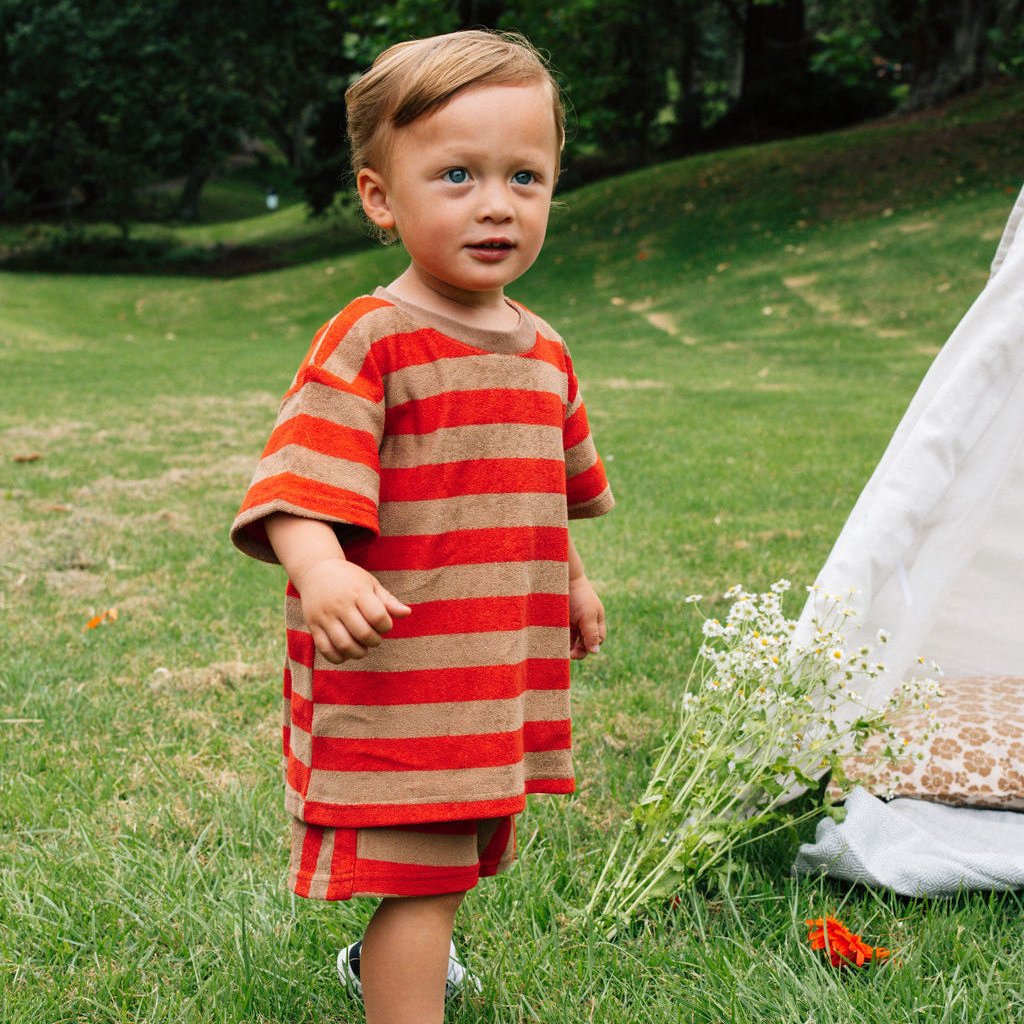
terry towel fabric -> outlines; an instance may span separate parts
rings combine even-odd
[[[886,888],[907,896],[948,896],[964,890],[1006,890],[1024,887],[1024,813],[948,806],[925,801],[900,798],[887,803],[858,787],[847,797],[847,816],[840,825],[827,817],[818,824],[814,843],[800,846],[793,870],[801,874],[821,872],[840,879]]]

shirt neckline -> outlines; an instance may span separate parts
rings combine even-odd
[[[530,316],[517,304],[506,299],[506,303],[517,313],[518,319],[516,326],[507,331],[483,328],[465,324],[457,320],[416,305],[400,298],[381,285],[374,290],[373,297],[384,299],[413,318],[422,326],[430,327],[450,338],[463,344],[492,354],[521,355],[533,349],[536,343],[537,329]]]

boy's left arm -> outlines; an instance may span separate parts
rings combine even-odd
[[[570,536],[568,558],[569,574],[570,659],[577,660],[585,658],[588,653],[598,653],[606,637],[605,612],[601,601],[586,576],[582,561]]]

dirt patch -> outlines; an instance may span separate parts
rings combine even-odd
[[[253,680],[263,681],[276,676],[280,667],[268,662],[254,663],[235,660],[214,663],[206,666],[173,670],[162,667],[154,670],[147,683],[147,687],[156,692],[169,691],[184,692],[220,690],[225,691],[236,689],[243,683]]]

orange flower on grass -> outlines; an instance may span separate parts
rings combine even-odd
[[[115,622],[118,618],[118,609],[115,607],[106,610],[99,614],[92,617],[84,626],[82,630],[91,630],[97,628],[107,622]]]
[[[852,965],[859,967],[865,966],[871,961],[884,959],[890,955],[890,951],[881,947],[871,947],[839,921],[831,917],[804,920],[809,929],[808,936],[812,949],[825,951],[833,967]]]

